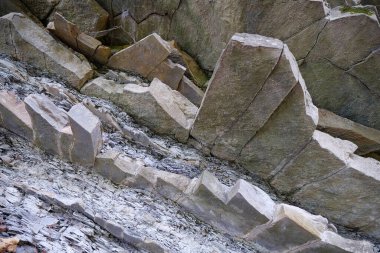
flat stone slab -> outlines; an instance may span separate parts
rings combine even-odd
[[[376,129],[370,128],[345,118],[339,116],[329,111],[323,109],[319,109],[319,116],[318,129],[340,139],[348,140],[354,143],[358,146],[357,154],[362,155],[368,154],[368,153],[380,151],[380,131]]]
[[[155,33],[153,33],[129,47],[120,51],[109,58],[108,66],[116,69],[135,72],[147,78],[151,72],[161,63],[168,57],[171,51],[170,46],[160,36]]]
[[[177,89],[180,93],[188,99],[195,105],[199,107],[201,104],[202,100],[204,96],[204,92],[193,83],[190,79],[185,76],[183,76],[182,80],[181,80]]]
[[[174,90],[177,90],[186,70],[186,68],[179,64],[174,64],[171,60],[167,59],[162,62],[149,74],[148,79],[152,80],[156,78],[160,79],[162,82],[166,84]]]
[[[85,166],[94,166],[95,158],[102,146],[102,136],[101,123],[98,117],[97,117],[86,107],[82,104],[77,104],[72,107],[68,113],[71,129],[72,129],[74,142],[71,151],[71,161]]]
[[[28,18],[21,14],[15,13],[11,13],[0,18],[0,52],[10,55],[21,61],[23,61],[41,68],[50,73],[62,78],[75,88],[80,89],[86,81],[92,77],[93,71],[89,63],[85,60],[81,60],[72,52],[59,43],[42,28]]]
[[[33,142],[33,135],[32,122],[30,117],[26,109],[23,101],[19,100],[17,96],[14,93],[5,91],[0,91],[0,125],[14,133],[32,142]]]

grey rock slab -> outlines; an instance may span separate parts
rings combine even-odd
[[[162,82],[166,84],[174,90],[177,90],[178,87],[180,82],[183,77],[186,70],[186,68],[179,64],[174,64],[171,60],[167,59],[162,62],[148,75],[148,79],[152,80],[156,78],[160,79]]]
[[[75,163],[81,164],[85,166],[93,166],[95,161],[96,156],[102,147],[102,136],[101,123],[98,117],[97,117],[88,109],[82,104],[76,104],[69,110],[68,115],[70,120],[70,124],[73,134],[74,143],[71,152],[71,161]]]
[[[250,232],[248,238],[263,246],[271,252],[284,252],[300,246],[318,239],[323,232],[327,230],[328,222],[325,218],[311,214],[302,209],[292,206],[284,204],[280,204],[277,208],[276,215],[272,221],[265,225],[257,228]]]
[[[225,133],[215,140],[211,152],[216,156],[230,160],[235,160],[241,151],[251,138],[254,138],[255,134],[262,128],[272,115],[285,99],[295,85],[299,82],[300,74],[296,61],[286,45],[285,44],[282,53],[272,73],[268,76],[263,85],[259,83],[252,82],[252,85],[261,87],[260,91],[256,94],[250,104],[244,108],[247,108],[239,117],[236,121]],[[257,57],[255,54],[253,57]]]
[[[21,61],[27,62],[45,70],[50,73],[62,78],[75,88],[80,89],[86,81],[92,77],[93,71],[86,60],[81,60],[72,52],[59,43],[44,30],[28,18],[21,14],[11,13],[0,18],[0,52],[10,55]]]
[[[28,8],[39,20],[43,20],[46,19],[53,9],[60,1],[61,0],[21,0]]]
[[[139,166],[136,162],[131,159],[127,157],[122,156],[119,152],[112,150],[107,151],[107,152],[97,155],[94,167],[95,171],[111,181],[116,184],[121,184],[126,178],[130,177],[134,177],[137,173]]]
[[[70,149],[71,142],[73,141],[73,136],[67,128],[69,125],[69,118],[66,112],[55,105],[50,99],[43,95],[32,94],[25,98],[24,102],[25,102],[26,109],[30,116],[31,117],[35,140],[36,145],[49,153],[55,154],[68,159],[66,149]],[[64,146],[61,144],[63,143],[67,144]]]
[[[162,39],[158,34],[153,33],[141,40],[125,49],[122,50],[111,56],[108,62],[109,67],[121,70],[132,71],[146,77],[162,62],[168,57],[171,51],[170,47],[167,42]]]
[[[193,83],[190,79],[185,76],[184,75],[178,86],[177,90],[184,96],[188,99],[195,105],[199,107],[201,104],[202,100],[204,96],[204,92]]]
[[[360,124],[339,116],[327,110],[319,109],[319,116],[318,129],[340,139],[348,140],[354,143],[358,146],[357,154],[362,155],[377,151],[380,151],[380,132],[379,130],[367,127]]]
[[[289,194],[300,189],[305,185],[318,181],[338,172],[342,169],[346,167],[350,157],[357,148],[357,146],[350,142],[335,138],[325,133],[319,131],[315,131],[309,144],[284,167],[280,172],[276,174],[270,184],[278,191],[284,194]]]
[[[299,152],[308,144],[317,125],[318,119],[318,109],[313,105],[309,94],[301,76],[299,81],[283,102],[266,123],[247,144],[242,150],[238,160],[245,168],[266,179],[270,178],[280,170]]]
[[[124,85],[117,84],[115,81],[106,79],[107,78],[102,77],[98,77],[98,78],[92,80],[85,84],[81,90],[81,94],[82,93],[86,95],[100,98],[112,101],[113,102],[118,103],[118,102],[121,96],[122,97]]]
[[[283,43],[278,40],[257,35],[241,34],[235,34],[220,57],[200,108],[191,133],[192,136],[206,146],[211,148],[216,139],[227,131],[239,118],[247,109],[253,100],[255,96],[259,93],[268,77],[275,67],[280,57],[283,47]],[[236,97],[240,99],[231,99]]]
[[[33,140],[33,135],[32,122],[30,117],[26,109],[23,101],[19,100],[16,94],[10,92],[4,91],[0,91],[0,125],[15,133],[20,136],[32,142]]]
[[[354,228],[376,238],[380,238],[379,210],[380,174],[380,162],[370,158],[365,158],[352,154],[347,166],[338,172],[327,177],[305,186],[291,196],[291,200],[299,202],[301,206],[306,207],[311,211],[323,215],[331,220],[331,221],[349,228]]]

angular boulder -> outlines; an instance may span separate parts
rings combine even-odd
[[[60,0],[59,4],[55,7],[54,11],[60,13],[69,20],[74,23],[77,24],[81,31],[88,33],[101,31],[106,29],[109,15],[95,0],[84,0],[80,1],[70,0]],[[50,18],[49,17],[50,21],[54,20],[54,12]]]
[[[24,102],[25,102],[26,109],[30,116],[31,117],[35,140],[35,144],[42,149],[49,153],[61,156],[63,158],[70,160],[70,151],[69,151],[73,141],[73,136],[69,124],[69,118],[66,112],[58,107],[49,99],[43,95],[32,94],[25,98]]]
[[[204,94],[204,92],[193,83],[190,79],[185,76],[183,76],[182,80],[181,80],[177,89],[180,93],[188,99],[195,105],[199,107],[201,104]]]
[[[0,125],[7,129],[24,138],[32,142],[33,140],[33,135],[32,122],[30,117],[26,109],[23,101],[19,100],[17,96],[13,93],[6,91],[0,91]]]
[[[348,140],[354,143],[359,147],[356,153],[360,155],[364,155],[368,154],[372,152],[380,152],[380,132],[379,130],[367,127],[337,115],[327,110],[319,109],[319,115],[318,130],[325,132],[333,136],[341,139]]]
[[[135,44],[127,48],[122,50],[110,57],[108,64],[109,67],[121,70],[128,71],[132,71],[137,73],[147,78],[151,72],[161,63],[168,57],[171,51],[170,47],[167,42],[162,39],[159,35],[153,33]]]
[[[95,158],[102,146],[102,138],[101,123],[99,119],[88,109],[82,104],[77,104],[72,107],[68,113],[68,114],[73,135],[73,146],[71,150],[71,161],[85,166],[94,166]]]
[[[315,129],[318,118],[317,108],[313,105],[295,60],[286,45],[278,40],[257,35],[235,34],[232,38],[219,60],[191,132],[192,136],[210,149],[215,156],[234,161],[236,160],[246,167],[264,178],[268,177],[303,147],[310,139]],[[230,99],[238,96],[239,99]]]
[[[186,68],[179,64],[174,64],[171,60],[167,59],[162,62],[149,74],[148,78],[152,81],[155,77],[156,78],[160,79],[162,82],[166,84],[174,90],[177,90],[186,70]]]
[[[0,18],[0,52],[10,55],[19,60],[27,62],[45,70],[50,73],[60,77],[74,87],[80,89],[86,81],[92,77],[93,71],[86,60],[81,60],[76,56],[71,51],[60,44],[44,30],[28,18],[21,14],[15,13],[11,13]]]

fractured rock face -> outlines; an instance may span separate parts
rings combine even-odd
[[[30,141],[33,141],[33,137],[32,122],[30,117],[27,111],[26,111],[24,102],[18,100],[17,96],[13,93],[5,91],[0,91],[0,125],[6,128],[20,136]]]
[[[95,0],[84,0],[80,1],[70,0],[60,0],[59,4],[55,7],[54,11],[60,13],[69,20],[77,25],[83,32],[88,33],[100,31],[106,29],[108,19],[109,15]],[[51,22],[54,18],[54,14],[49,18]]]
[[[60,1],[61,0],[21,0],[30,10],[39,20],[43,20],[46,19],[53,9]]]
[[[69,124],[69,118],[66,112],[60,109],[51,102],[46,96],[33,94],[28,96],[25,100],[26,109],[30,116],[31,117],[35,140],[36,145],[49,153],[56,154],[64,158],[69,159],[69,152],[73,137]]]
[[[116,69],[135,72],[145,77],[146,77],[162,62],[168,57],[171,51],[168,43],[161,39],[160,35],[152,34],[133,45],[115,54],[109,59],[108,66]]]
[[[199,107],[201,104],[204,94],[204,92],[200,89],[189,79],[185,76],[184,75],[182,79],[180,82],[177,90],[184,96],[190,100],[193,104]]]
[[[162,82],[166,84],[174,90],[177,90],[182,78],[183,77],[186,70],[187,69],[179,64],[174,64],[171,60],[167,59],[166,60],[162,62],[149,74],[148,78],[152,81],[155,77],[156,78],[160,79]]]
[[[75,163],[81,164],[87,166],[92,166],[95,161],[95,157],[101,149],[102,143],[102,138],[101,123],[99,119],[89,110],[82,104],[77,104],[72,107],[68,113],[70,121],[70,125],[73,133],[74,138],[73,143],[73,147],[71,150],[71,161]]]
[[[317,109],[312,103],[295,61],[287,47],[277,40],[256,35],[236,34],[231,40],[219,61],[194,124],[191,135],[204,145],[210,148],[212,153],[219,157],[231,160],[237,160],[247,168],[253,170],[261,176],[267,177],[307,143],[316,127],[316,123],[318,118]]]
[[[13,56],[19,60],[27,62],[41,68],[43,65],[43,69],[64,79],[74,87],[79,89],[86,81],[92,77],[93,71],[87,61],[81,60],[69,50],[57,42],[45,31],[22,14],[12,13],[0,18],[0,52]]]

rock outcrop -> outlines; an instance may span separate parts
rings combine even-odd
[[[0,18],[0,52],[7,54],[20,60],[27,62],[57,76],[60,77],[74,87],[80,89],[85,82],[92,77],[93,71],[86,60],[81,60],[69,50],[60,44],[44,30],[27,17],[22,14],[12,13]]]

